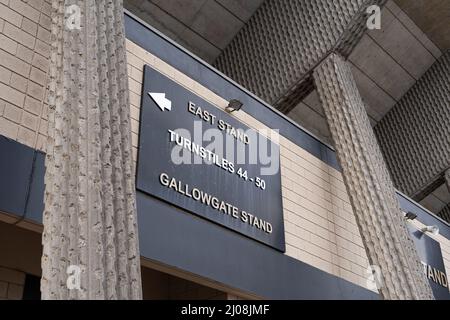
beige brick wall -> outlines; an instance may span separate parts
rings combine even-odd
[[[49,64],[48,60],[50,48],[50,29],[51,21],[49,15],[51,11],[51,0],[0,0],[0,134],[37,149],[44,150],[47,123],[46,119],[48,106],[45,102],[47,77]]]
[[[0,266],[0,300],[20,300],[22,299],[25,280],[25,273],[15,270]]]

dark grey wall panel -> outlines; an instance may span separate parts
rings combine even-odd
[[[24,217],[25,219],[30,220],[36,223],[42,223],[42,217],[44,209],[44,185],[45,163],[45,154],[41,152],[37,151],[35,153],[32,171],[33,171],[30,182],[30,189]]]
[[[0,135],[0,211],[14,214],[18,216],[23,216],[25,211],[31,177],[35,151],[16,142]]]
[[[264,245],[201,218],[197,218],[186,212],[138,191],[137,199],[140,242],[141,254],[149,259],[181,269],[246,292],[255,294],[265,298],[274,299],[378,299],[378,295],[368,290],[294,259]]]

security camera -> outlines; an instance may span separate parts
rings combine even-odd
[[[230,99],[228,106],[225,108],[226,112],[231,113],[235,111],[239,111],[242,108],[243,104],[242,102],[236,99],[232,99],[231,101]]]
[[[437,226],[433,225],[434,226],[426,226],[420,230],[425,233],[426,232],[428,232],[434,235],[438,235],[439,233],[439,228]]]
[[[407,212],[409,213],[405,213],[404,215],[407,220],[412,220],[416,219],[417,215],[412,212]]]

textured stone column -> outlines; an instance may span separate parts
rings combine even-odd
[[[122,0],[52,0],[52,34],[51,63],[49,81],[49,132],[45,181],[45,200],[41,290],[43,299],[138,299],[142,297],[135,198],[135,188],[132,159],[127,70]],[[81,14],[81,27],[67,26],[65,12],[70,5],[76,5]],[[67,269],[71,265],[80,270],[80,289],[69,289],[66,283],[68,278]],[[69,14],[77,14],[73,6]]]
[[[344,179],[350,198],[356,219],[370,263],[379,266],[383,279],[383,285],[380,289],[380,293],[384,299],[433,299],[432,293],[413,243],[409,236],[404,219],[395,196],[393,185],[375,137],[348,63],[336,54],[331,54],[314,70],[314,79],[326,116],[334,142],[337,155],[341,165]]]

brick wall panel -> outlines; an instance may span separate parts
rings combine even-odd
[[[47,73],[49,66],[49,32],[51,21],[49,16],[51,8],[50,1],[37,0],[0,1],[0,103],[3,107],[0,114],[0,134],[16,140],[29,146],[45,151],[44,137],[47,135],[45,123],[41,124],[41,119],[45,120],[47,115],[43,113],[45,100],[45,90],[47,83]]]

